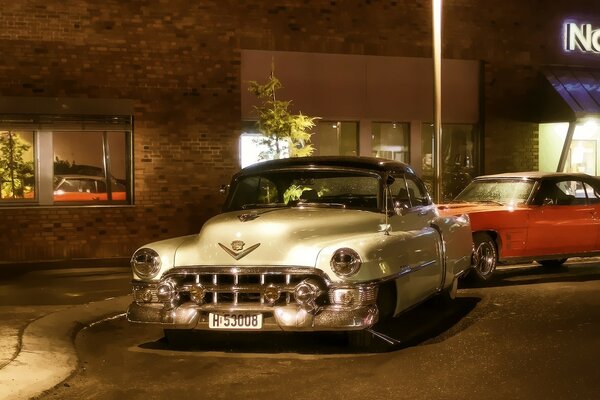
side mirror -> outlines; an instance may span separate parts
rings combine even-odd
[[[221,185],[219,191],[220,194],[223,195],[227,195],[228,191],[229,191],[230,185]]]
[[[394,206],[394,210],[395,214],[402,216],[406,214],[409,208],[409,206],[407,203],[399,202],[395,202]]]
[[[544,198],[544,201],[543,199],[542,205],[552,205],[554,204],[554,200],[551,198]]]

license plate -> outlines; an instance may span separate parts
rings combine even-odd
[[[226,329],[233,330],[240,329],[238,330],[258,329],[262,329],[262,314],[223,314],[209,313],[209,329]]]

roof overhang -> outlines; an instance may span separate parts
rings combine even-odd
[[[554,100],[551,92],[543,100],[545,103],[542,109],[541,119],[546,121],[553,120],[567,119],[571,121],[583,118],[592,117],[600,117],[600,70],[591,68],[579,67],[548,67],[543,69],[543,74],[553,90],[554,94]]]

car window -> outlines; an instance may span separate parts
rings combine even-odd
[[[406,180],[408,191],[409,196],[412,206],[422,206],[430,204],[430,199],[426,190],[423,184],[419,181],[408,176]]]
[[[405,180],[403,176],[395,176],[394,182],[390,185],[389,189],[392,199],[392,203],[396,207],[411,207],[411,204]]]
[[[534,180],[526,180],[518,178],[519,179],[478,179],[473,181],[452,201],[453,203],[470,202],[492,203],[499,204],[505,204],[512,205],[526,203],[535,185]]]
[[[242,208],[245,204],[263,204],[278,203],[279,193],[276,185],[270,180],[264,177],[258,176],[251,176],[241,180],[235,187],[235,191],[232,197],[231,207],[238,209]]]
[[[94,180],[84,179],[83,179],[78,182],[80,182],[79,189],[80,192],[91,193],[97,193],[97,191]]]
[[[581,181],[574,180],[566,180],[562,181],[547,181],[543,182],[537,197],[540,201],[540,204],[553,205],[565,205],[586,204],[586,192]]]
[[[366,209],[379,209],[380,193],[380,180],[378,175],[369,173],[334,170],[295,171],[267,171],[262,174],[242,177],[234,184],[231,197],[225,210],[235,210],[256,207],[273,207],[296,206],[300,204],[315,206],[329,206]]]
[[[591,204],[596,204],[600,203],[600,193],[596,190],[590,184],[586,183],[583,184],[586,194],[587,194],[588,202]]]
[[[77,180],[65,179],[56,189],[56,190],[60,190],[64,192],[78,192],[79,190],[79,181]]]

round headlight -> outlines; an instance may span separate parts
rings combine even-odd
[[[331,259],[330,264],[333,272],[339,276],[343,277],[347,277],[352,275],[356,273],[360,268],[362,262],[357,252],[349,248],[341,248],[336,250]]]
[[[161,265],[161,261],[160,257],[157,252],[151,249],[147,248],[143,248],[136,251],[132,257],[131,261],[131,265],[133,270],[135,274],[142,278],[150,279],[154,277],[159,273]]]

